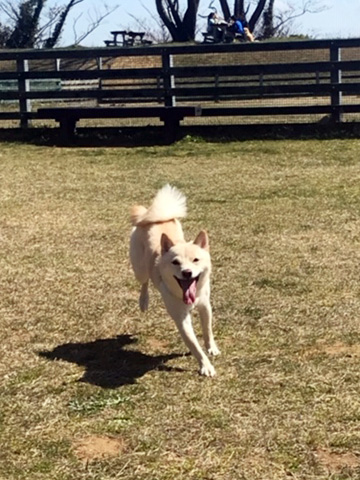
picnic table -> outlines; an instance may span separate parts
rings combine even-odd
[[[112,40],[104,40],[105,46],[118,46],[118,45],[122,46],[145,45],[150,45],[152,42],[149,40],[144,39],[145,32],[138,32],[123,30],[118,31],[112,31],[110,32],[112,36]]]

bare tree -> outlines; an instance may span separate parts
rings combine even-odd
[[[155,15],[143,2],[141,2],[142,8],[146,11],[148,15],[148,19],[140,18],[130,13],[128,14],[133,20],[139,29],[145,32],[147,37],[153,41],[160,43],[164,43],[169,42],[171,38],[169,31],[164,24],[159,16]]]
[[[44,4],[45,0],[27,0],[20,3],[18,10],[16,10],[14,6],[7,1],[4,3],[14,19],[15,24],[11,34],[6,43],[6,47],[11,48],[28,48],[33,46],[36,41],[39,27],[40,17]]]
[[[195,39],[196,25],[197,14],[199,8],[200,0],[187,0],[187,6],[183,15],[180,11],[179,0],[155,0],[157,11],[163,23],[170,33],[171,36],[174,41],[183,42]]]
[[[71,9],[76,5],[82,2],[84,0],[70,0],[70,2],[65,6],[60,14],[51,36],[47,38],[44,44],[44,48],[53,48],[58,42],[60,38],[62,32],[68,15]]]
[[[7,18],[7,37],[3,44],[8,48],[30,48],[39,47],[52,48],[58,44],[66,22],[70,12],[75,6],[86,0],[68,0],[64,5],[46,8],[47,0],[0,0],[0,13]],[[95,18],[91,20],[86,31],[76,36],[75,44],[78,44],[99,26],[104,18],[111,14],[117,7],[110,9],[105,5],[105,13],[97,13]]]
[[[302,4],[297,8],[289,2],[286,8],[275,12],[274,7],[274,0],[270,0],[267,12],[267,18],[264,14],[262,28],[262,37],[265,38],[288,36],[293,28],[294,21],[299,18],[308,13],[314,14],[323,11],[327,8],[321,1],[315,0],[303,0]]]
[[[323,0],[302,0],[302,4],[297,7],[289,0],[287,8],[280,10],[275,10],[277,0],[204,0],[203,5],[207,2],[207,6],[209,10],[216,10],[216,6],[220,7],[223,18],[228,19],[231,15],[247,18],[248,23],[251,31],[256,31],[257,35],[262,38],[269,38],[273,36],[280,36],[288,33],[293,21],[297,18],[302,16],[306,13],[316,13],[321,11],[325,8]],[[185,42],[184,41],[194,40],[196,32],[196,20],[199,15],[202,19],[204,16],[198,14],[200,4],[200,0],[187,0],[182,2],[179,0],[155,0],[156,9],[162,23],[169,32],[173,41]],[[185,5],[182,10],[181,5]]]
[[[263,26],[262,30],[263,38],[269,38],[273,37],[275,33],[274,18],[274,6],[275,0],[269,0],[269,2],[267,8],[264,12],[263,17]]]
[[[234,7],[233,14],[238,17],[248,17],[249,29],[257,32],[257,36],[263,38],[270,38],[276,36],[281,36],[289,33],[290,27],[295,19],[300,17],[308,13],[318,13],[322,11],[326,8],[322,0],[302,0],[301,5],[295,7],[294,3],[289,1],[286,8],[279,10],[275,13],[276,0],[257,0],[257,2],[252,2],[249,0],[234,0]],[[219,0],[224,18],[229,18],[230,14],[229,4],[228,0]],[[255,7],[249,17],[251,4],[255,3]]]
[[[11,29],[8,27],[0,23],[0,48],[6,47],[5,46],[11,34]]]
[[[100,26],[104,19],[110,15],[116,10],[117,10],[118,6],[116,6],[111,9],[109,9],[107,5],[105,5],[106,11],[101,12],[96,9],[94,15],[89,12],[88,16],[87,29],[79,33],[77,26],[79,21],[83,14],[82,13],[74,19],[73,24],[73,34],[74,40],[73,44],[78,45],[94,31]]]

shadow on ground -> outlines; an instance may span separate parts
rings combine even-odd
[[[116,388],[123,385],[135,383],[138,378],[153,370],[160,370],[181,372],[184,370],[166,365],[166,362],[174,358],[180,357],[184,354],[154,355],[145,354],[137,350],[124,348],[137,343],[137,339],[130,335],[120,335],[114,338],[100,339],[92,342],[82,343],[69,343],[57,346],[53,350],[38,352],[39,356],[51,360],[61,360],[76,364],[85,367],[85,371],[82,378],[79,381],[106,388]]]
[[[29,143],[37,145],[50,146],[85,147],[121,147],[166,145],[173,142],[167,138],[165,127],[160,126],[148,126],[144,127],[84,127],[77,129],[77,133],[71,141],[61,140],[58,128],[32,128],[22,129],[18,128],[0,129],[0,141]],[[259,139],[281,140],[286,139],[300,139],[360,138],[360,123],[345,122],[341,124],[331,124],[326,117],[318,123],[256,125],[214,125],[192,126],[181,126],[177,132],[176,141],[192,137],[202,139],[209,142],[216,142]]]

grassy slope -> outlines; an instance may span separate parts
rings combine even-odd
[[[125,149],[63,149],[3,143],[0,156],[1,314],[0,479],[250,479],[359,479],[359,366],[360,344],[358,321],[360,311],[358,274],[360,226],[359,140],[268,141],[208,144],[188,139],[174,146]],[[156,189],[168,181],[182,189],[188,197],[189,215],[183,225],[190,239],[204,226],[210,233],[214,268],[212,293],[216,336],[223,355],[214,362],[219,376],[212,380],[198,377],[194,360],[188,356],[156,293],[152,295],[149,313],[141,316],[137,306],[138,289],[130,270],[127,255],[129,230],[128,209],[136,201],[149,202]]]

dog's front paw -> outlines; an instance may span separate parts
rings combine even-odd
[[[144,312],[147,310],[148,310],[149,302],[149,296],[147,284],[144,284],[142,287],[139,299],[139,306],[141,311]]]
[[[144,296],[146,295],[142,296],[141,296],[139,300],[139,305],[141,312],[144,312],[148,310],[149,302],[149,297],[148,295]]]
[[[216,345],[215,342],[214,344],[210,346],[207,350],[209,355],[215,356],[220,355],[221,352],[220,351]]]
[[[205,376],[210,377],[214,377],[216,374],[214,367],[212,366],[210,362],[206,365],[201,366],[199,374]]]

